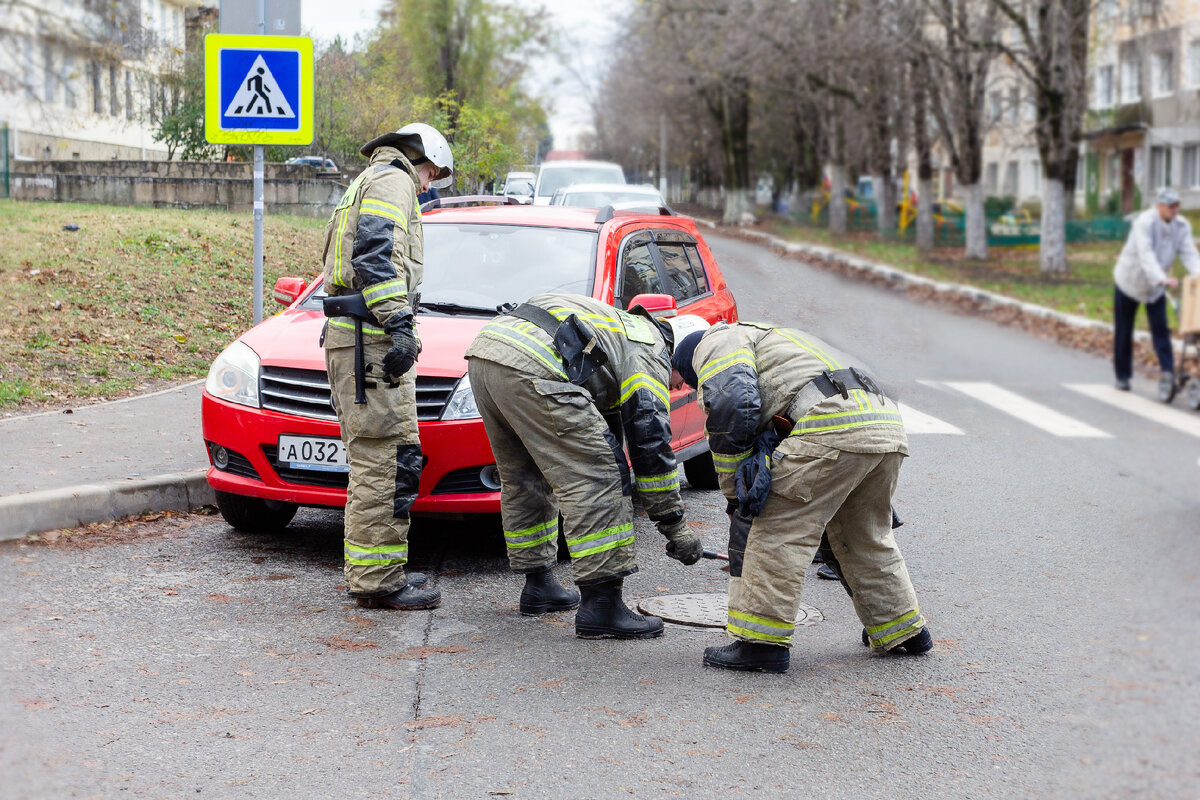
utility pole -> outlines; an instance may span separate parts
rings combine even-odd
[[[668,167],[667,148],[667,120],[665,110],[660,113],[660,142],[659,175],[659,190],[663,198],[664,202],[669,202],[668,197],[668,186],[667,171]]]
[[[264,153],[262,144],[255,144],[254,149],[253,180],[253,207],[254,229],[253,264],[253,290],[254,322],[257,326],[263,319],[263,228],[264,206]],[[266,35],[266,0],[258,0],[258,35]]]

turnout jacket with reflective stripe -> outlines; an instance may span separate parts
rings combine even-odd
[[[824,342],[802,331],[755,323],[717,324],[705,332],[692,358],[699,385],[699,402],[707,414],[706,433],[725,496],[733,497],[733,474],[739,462],[751,453],[759,434],[767,429],[775,415],[785,415],[798,392],[821,373],[858,365]],[[861,390],[852,390],[846,399],[839,394],[821,401],[809,409],[798,409],[791,434],[818,438],[820,443],[840,450],[864,453],[908,452],[907,439],[895,401]]]
[[[410,310],[410,298],[417,290],[423,275],[423,236],[419,208],[416,201],[419,178],[415,168],[397,148],[380,146],[374,150],[367,167],[346,190],[327,224],[323,257],[325,290],[332,295],[349,294],[360,291],[379,325],[363,324],[366,341],[386,338],[385,328],[389,320]],[[354,322],[347,318],[333,318],[329,322],[325,337],[325,348],[351,347],[354,343]]]
[[[671,447],[669,379],[671,370],[667,346],[660,332],[645,318],[627,313],[591,298],[569,294],[543,294],[526,301],[546,310],[561,322],[574,314],[596,337],[597,347],[605,352],[609,361],[582,385],[609,424],[610,433],[626,443],[635,478],[634,484],[651,519],[659,520],[683,511],[676,459]],[[519,369],[537,378],[566,383],[569,379],[551,337],[535,324],[503,314],[487,324],[467,350],[465,356],[485,359]]]

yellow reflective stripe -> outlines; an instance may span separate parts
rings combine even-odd
[[[480,334],[508,342],[515,346],[524,350],[553,370],[556,375],[566,378],[567,376],[560,363],[549,358],[542,353],[552,353],[541,343],[531,337],[525,337],[526,341],[522,341],[515,337],[502,332],[495,327],[490,326],[484,328]],[[510,326],[505,326],[517,333],[521,335],[520,331]],[[531,342],[537,345],[538,349],[536,349],[525,342]]]
[[[666,406],[670,405],[669,393],[665,385],[651,376],[639,372],[632,375],[621,384],[621,395],[616,405],[620,405],[630,398],[639,388],[645,388],[660,398]]]
[[[826,354],[810,342],[798,336],[779,328],[773,330],[784,338],[792,342],[807,352],[815,356],[831,370],[841,369],[840,365],[835,362]]]
[[[567,539],[568,548],[573,559],[613,549],[633,543],[635,538],[632,534],[633,528],[633,522],[611,527],[595,533],[575,539]],[[603,539],[611,539],[596,546],[581,550],[575,550],[577,546],[588,542]],[[620,538],[612,538],[629,532],[631,536]]]
[[[795,626],[792,624],[770,620],[762,617],[730,609],[727,614],[732,618],[747,622],[754,623],[765,626],[769,628],[787,631],[794,631]]]
[[[360,216],[371,215],[383,217],[399,224],[402,230],[407,234],[407,219],[402,215],[392,213],[384,210],[371,207],[364,203],[360,210]]]
[[[737,466],[740,462],[752,454],[753,450],[748,450],[738,454],[729,455],[712,452],[712,457],[715,469],[719,473],[732,473],[736,472]]]
[[[705,364],[699,374],[699,379],[702,383],[725,369],[737,363],[744,363],[756,370],[756,363],[754,353],[748,349],[742,348]]]
[[[403,564],[407,561],[408,544],[395,545],[386,545],[363,547],[352,544],[344,539],[344,554],[346,562],[354,565],[371,566]]]
[[[867,628],[868,635],[879,633],[887,629],[916,618],[919,614],[919,608],[907,613],[896,619],[879,625]]]
[[[746,637],[768,642],[786,643],[790,643],[793,637],[792,635],[779,635],[767,634],[737,626],[732,623],[727,623],[727,630],[731,633],[738,634]]]
[[[378,198],[364,198],[362,205],[364,207],[370,206],[379,208],[379,209],[403,216],[405,215],[402,209],[395,205]]]
[[[334,284],[343,287],[350,288],[350,284],[346,282],[345,277],[342,271],[343,267],[342,256],[342,245],[349,209],[342,209],[340,213],[340,219],[336,230],[335,249]]]
[[[341,327],[352,331],[355,330],[355,323],[345,322],[339,319],[331,318],[327,321],[331,326]],[[385,330],[363,323],[362,328],[363,332],[371,334],[382,335],[386,334]]]
[[[405,279],[397,278],[379,283],[363,289],[362,294],[367,305],[371,306],[387,298],[407,296],[407,287]]]
[[[578,316],[588,320],[598,327],[624,334],[625,330],[618,319],[599,315],[581,310],[562,307],[547,310],[561,322],[572,315]],[[611,323],[609,324],[596,324],[598,323]]]

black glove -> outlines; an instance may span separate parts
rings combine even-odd
[[[699,536],[693,532],[681,515],[677,520],[671,522],[661,521],[657,523],[658,529],[668,540],[665,549],[668,556],[679,561],[685,565],[693,565],[699,561],[703,552],[703,545]]]
[[[385,377],[389,380],[395,382],[414,366],[420,349],[415,333],[411,316],[406,316],[403,320],[388,327],[392,342],[391,347],[383,358],[383,366]]]

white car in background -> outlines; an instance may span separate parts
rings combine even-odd
[[[539,169],[536,181],[533,201],[533,205],[549,205],[552,197],[557,190],[574,184],[585,183],[626,184],[626,179],[620,164],[609,162],[574,160],[544,162]]]
[[[533,186],[537,176],[531,172],[508,172],[501,194],[506,197],[514,197],[520,204],[531,204],[533,196]]]
[[[556,190],[550,201],[550,205],[602,208],[609,205],[624,208],[632,208],[637,207],[653,209],[665,207],[666,203],[659,190],[649,185],[643,184],[579,183]]]

